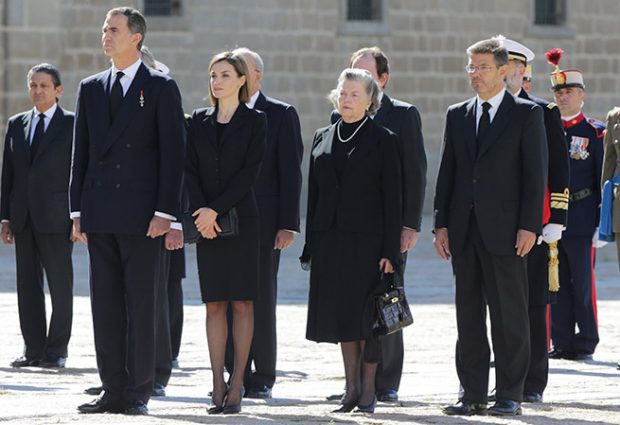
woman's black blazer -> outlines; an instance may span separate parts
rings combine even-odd
[[[193,112],[188,131],[185,183],[191,212],[202,207],[209,207],[221,214],[235,206],[239,216],[259,216],[253,188],[260,169],[266,142],[266,119],[262,112],[250,109],[245,104],[241,103],[223,132],[219,146],[216,139],[216,126],[217,108],[213,107],[198,109]]]

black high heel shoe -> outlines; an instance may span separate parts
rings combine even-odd
[[[226,401],[228,394],[228,385],[226,385],[224,394],[222,400],[222,404],[223,405],[219,406],[214,402],[212,397],[213,406],[208,408],[207,411],[208,414],[218,414],[223,413]]]
[[[358,403],[357,408],[354,412],[355,413],[374,413],[377,403],[377,398],[378,397],[374,396],[372,402],[369,404],[364,406],[359,404]]]
[[[356,406],[358,402],[358,400],[352,400],[354,401],[343,403],[341,401],[341,405],[336,409],[331,411],[333,412],[331,413],[347,413],[352,411]]]
[[[228,396],[224,401],[224,403],[223,408],[221,413],[226,415],[229,414],[239,414],[241,411],[241,403],[243,396],[243,390],[241,390],[240,393],[240,399],[239,403],[234,405],[230,405],[226,402],[228,402]]]

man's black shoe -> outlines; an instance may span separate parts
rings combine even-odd
[[[398,392],[394,390],[385,390],[377,393],[377,399],[379,402],[392,403],[397,402],[398,400]]]
[[[263,385],[262,387],[258,387],[252,388],[247,391],[244,396],[245,398],[256,399],[270,399],[272,396],[272,389],[268,387]]]
[[[154,397],[166,397],[165,386],[159,383],[155,383],[151,395]]]
[[[590,353],[575,353],[573,358],[570,360],[581,361],[588,360],[592,360],[592,354]]]
[[[116,413],[124,413],[124,406],[120,400],[109,396],[104,392],[102,396],[101,396],[89,403],[82,404],[77,408],[80,413],[88,414],[107,413],[105,412]]]
[[[444,407],[442,410],[444,414],[449,415],[469,416],[476,415],[486,415],[487,411],[487,403],[476,403],[464,400],[459,400],[456,404]]]
[[[25,356],[21,356],[13,361],[12,363],[11,361],[11,366],[15,368],[34,366],[38,366],[40,364],[40,360],[38,359],[33,358],[29,358]]]
[[[145,402],[141,400],[137,400],[128,404],[124,412],[127,415],[148,415],[148,410],[147,406]]]
[[[66,357],[59,356],[53,355],[48,355],[40,362],[39,366],[43,368],[65,368],[66,361]]]
[[[93,386],[95,387],[90,387],[85,390],[84,391],[85,394],[93,395],[97,396],[96,395],[102,394],[100,393],[103,392],[103,387],[101,386]]]
[[[517,401],[511,400],[499,400],[491,407],[487,411],[489,415],[496,416],[514,416],[522,414],[521,403]]]
[[[533,392],[524,392],[523,397],[523,402],[530,403],[542,403],[543,401],[543,397],[541,393]]]
[[[561,359],[574,360],[575,356],[575,354],[571,352],[560,349],[554,349],[548,353],[549,360],[550,359]]]

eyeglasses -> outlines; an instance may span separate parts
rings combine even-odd
[[[477,71],[481,72],[482,73],[487,73],[497,67],[495,67],[487,65],[475,66],[470,64],[464,67],[467,73],[472,74]]]

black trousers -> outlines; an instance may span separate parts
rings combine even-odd
[[[402,330],[392,334],[379,338],[381,349],[381,359],[376,372],[375,384],[376,392],[379,393],[389,390],[398,391],[400,384],[402,373],[404,358],[404,345]],[[404,275],[407,259],[407,253],[401,254],[402,264],[401,272],[402,274],[400,281],[404,283]]]
[[[496,365],[496,392],[498,400],[511,400],[522,401],[525,378],[527,374],[530,354],[528,308],[528,293],[526,269],[526,260],[516,255],[494,255],[485,248],[474,218],[470,222],[469,239],[462,253],[453,255],[453,265],[456,278],[456,303],[458,338],[458,348],[456,358],[456,367],[460,382],[464,389],[463,398],[469,401],[483,403],[487,401],[490,353],[486,327],[486,308],[488,303],[492,327],[491,332]]]
[[[272,388],[276,379],[277,344],[276,325],[277,279],[280,257],[280,250],[274,250],[273,245],[275,237],[271,238],[261,238],[259,257],[259,289],[258,298],[254,302],[254,334],[244,377],[244,385],[246,389],[262,388],[262,386]],[[226,359],[226,369],[232,374],[234,367],[234,352],[232,342],[232,310],[229,306],[228,313],[229,337],[227,342]]]
[[[16,272],[19,319],[21,330],[25,345],[24,355],[29,358],[40,359],[48,355],[67,357],[67,347],[71,336],[73,304],[73,270],[71,257],[73,246],[68,234],[47,234],[36,231],[29,219],[23,230],[15,234]],[[46,275],[52,304],[52,312],[48,332],[46,318],[43,271]]]
[[[599,341],[596,312],[595,283],[593,279],[593,250],[590,236],[563,236],[558,245],[559,253],[560,289],[558,293],[557,302],[551,307],[552,339],[554,348],[569,352],[581,354],[593,354]],[[577,334],[575,326],[580,329]]]
[[[168,289],[171,252],[164,247],[163,242],[163,237],[162,240],[160,256],[160,272],[157,284],[155,320],[155,383],[167,386],[172,372],[172,357],[170,323],[169,304]]]
[[[141,235],[126,235],[102,233],[88,233],[88,247],[91,265],[91,302],[93,317],[95,344],[99,374],[104,388],[112,397],[121,398],[129,402],[140,400],[147,402],[153,389],[155,362],[155,304],[159,272],[159,264],[161,253],[161,238],[152,239]]]

